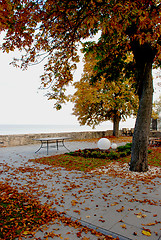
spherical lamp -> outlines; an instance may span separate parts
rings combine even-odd
[[[117,149],[117,144],[116,143],[112,143],[111,148],[113,149]]]
[[[111,142],[106,138],[101,138],[98,142],[97,144],[98,148],[102,150],[106,150],[110,148],[111,144]]]

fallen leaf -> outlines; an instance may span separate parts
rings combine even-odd
[[[72,200],[71,202],[72,206],[75,206],[78,202],[76,200]]]
[[[89,209],[91,208],[85,207],[86,212],[87,210],[91,210]]]
[[[140,212],[135,214],[136,216],[137,214],[137,218],[144,218],[148,215],[143,214]]]
[[[81,232],[78,232],[77,235],[78,238],[82,237],[81,236]]]
[[[141,224],[144,226],[152,226],[157,224],[155,223],[150,223],[146,224]]]
[[[123,205],[120,209],[116,210],[118,212],[122,212],[124,209]]]
[[[106,220],[99,219],[99,221],[104,223],[105,221]]]
[[[24,230],[23,235],[27,235],[30,234],[30,231],[25,231]]]
[[[142,234],[147,236],[151,236],[151,233],[148,231],[142,230]]]
[[[126,229],[126,225],[124,224],[122,225],[121,226],[121,227]]]
[[[118,202],[115,202],[111,204],[111,206],[115,206],[118,205]]]
[[[73,210],[73,212],[80,214],[80,210]]]

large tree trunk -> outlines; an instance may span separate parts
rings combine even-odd
[[[113,120],[113,136],[118,137],[119,137],[119,127],[120,117],[116,115],[115,116]]]
[[[152,108],[153,86],[152,75],[152,65],[154,57],[154,51],[148,44],[142,46],[138,45],[134,45],[133,48],[134,55],[136,62],[136,73],[137,71],[136,79],[138,84],[139,90],[138,88],[139,100],[139,107],[133,137],[132,146],[132,150],[130,168],[131,171],[144,172],[148,170],[148,162],[147,158],[148,152],[148,144],[150,129],[151,118]]]

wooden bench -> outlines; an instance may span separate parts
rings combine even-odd
[[[152,137],[153,138],[149,138],[149,144],[151,145],[155,145],[160,146],[161,144],[161,139],[160,138],[156,138]]]

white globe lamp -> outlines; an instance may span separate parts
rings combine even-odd
[[[113,149],[117,149],[117,144],[116,143],[112,143],[111,148]]]
[[[98,148],[102,150],[108,150],[110,147],[111,146],[111,142],[106,138],[101,138],[97,143]]]

